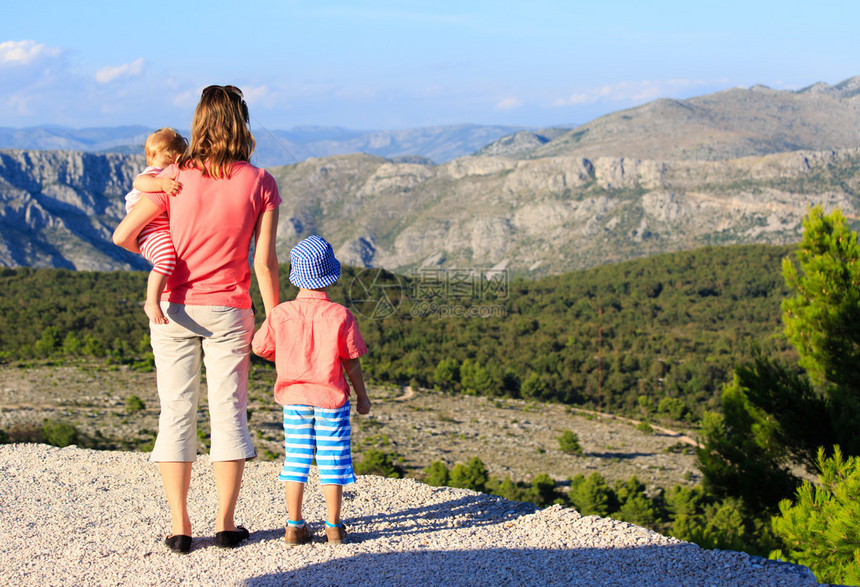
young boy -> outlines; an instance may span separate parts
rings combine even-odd
[[[335,257],[331,245],[321,237],[314,235],[303,240],[291,250],[290,282],[299,288],[296,300],[278,305],[272,310],[252,340],[253,353],[276,363],[277,377],[274,390],[275,400],[283,406],[286,457],[279,479],[286,482],[285,491],[289,518],[285,534],[286,545],[293,546],[309,542],[313,537],[302,517],[302,502],[311,462],[316,459],[327,508],[326,535],[330,544],[343,544],[347,534],[340,518],[343,486],[355,481],[350,451],[350,417],[349,387],[344,376],[344,370],[357,396],[358,414],[368,414],[371,406],[363,380],[359,358],[367,349],[352,313],[346,308],[329,300],[325,289],[340,277],[340,264]]]
[[[143,228],[138,237],[138,244],[142,255],[153,264],[147,283],[147,291],[144,310],[152,323],[165,325],[168,321],[160,308],[160,298],[165,288],[168,277],[172,274],[176,260],[176,255],[169,231],[169,221],[165,212]],[[187,147],[187,140],[172,128],[162,128],[150,134],[145,143],[144,150],[148,167],[134,179],[133,188],[125,197],[127,213],[137,203],[144,192],[152,193],[159,192],[175,195],[181,190],[181,184],[173,179],[166,177],[156,177],[164,168],[175,162]]]

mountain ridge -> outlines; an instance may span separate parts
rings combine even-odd
[[[860,75],[832,85],[820,82],[798,90],[774,90],[764,85],[755,85],[748,89],[734,88],[681,100],[661,98],[636,107],[611,113],[574,128],[560,136],[526,151],[510,152],[498,145],[509,138],[505,137],[483,149],[486,154],[535,158],[550,156],[623,157],[646,159],[689,159],[716,160],[765,155],[788,151],[860,148]]]

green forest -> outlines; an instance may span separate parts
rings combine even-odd
[[[344,267],[342,278],[330,290],[331,299],[352,308],[370,350],[362,362],[369,381],[431,387],[458,393],[529,398],[670,420],[698,421],[705,410],[718,408],[721,385],[730,379],[733,365],[757,346],[788,354],[792,352],[780,333],[780,302],[786,294],[780,263],[790,248],[756,245],[709,248],[642,259],[533,281],[510,279],[477,282],[476,276],[402,275]],[[102,356],[147,367],[148,327],[142,308],[146,275],[142,272],[95,272],[24,268],[0,270],[0,360],[11,361],[61,355]],[[288,267],[281,266],[281,299],[290,300],[297,291],[287,281]],[[387,312],[379,312],[379,292],[385,292],[391,304]],[[361,286],[371,278],[375,287],[368,294]]]

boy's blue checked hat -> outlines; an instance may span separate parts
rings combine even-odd
[[[313,235],[302,240],[292,249],[290,254],[291,264],[289,280],[295,286],[306,289],[315,289],[324,287],[337,281],[341,273],[341,265],[335,257],[332,247],[326,240],[319,236]]]

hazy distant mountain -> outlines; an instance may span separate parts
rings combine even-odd
[[[141,126],[123,126],[117,127],[75,129],[54,125],[19,128],[0,127],[0,149],[43,150],[60,150],[102,152],[116,152],[134,154],[142,154],[142,146],[151,129]]]
[[[860,147],[860,75],[832,86],[819,83],[797,91],[778,91],[760,85],[747,89],[736,88],[684,100],[660,99],[638,107],[609,114],[575,128],[549,141],[533,141],[529,148],[504,150],[504,143],[517,137],[505,137],[481,151],[485,154],[537,158],[549,156],[618,157],[655,160],[718,160],[799,150],[822,150]]]
[[[311,157],[324,157],[343,154],[363,153],[391,159],[406,156],[418,156],[425,157],[436,163],[443,163],[459,157],[472,154],[492,141],[522,129],[522,127],[461,124],[463,125],[425,127],[413,129],[386,131],[352,131],[345,129],[321,127],[301,127],[286,131],[269,131],[254,129],[257,146],[255,157],[258,164],[265,167],[296,163]]]
[[[253,130],[257,144],[253,159],[256,164],[265,167],[297,163],[311,157],[322,157],[359,152],[388,158],[407,157],[423,157],[437,163],[442,163],[474,152],[500,137],[519,131],[523,127],[477,125],[467,124],[387,131],[358,131],[335,127],[304,126],[286,130],[269,130],[254,124]],[[45,150],[68,150],[109,153],[142,154],[142,146],[151,129],[138,126],[106,128],[73,129],[56,126],[17,128],[0,128],[0,149]],[[189,131],[178,129],[187,137]]]

